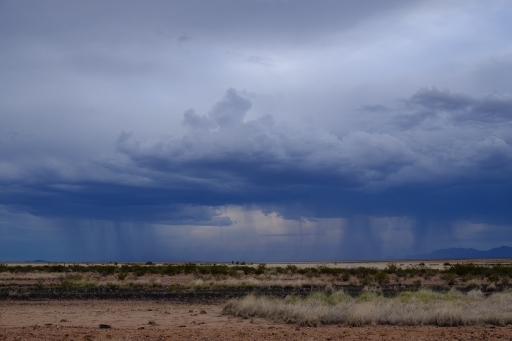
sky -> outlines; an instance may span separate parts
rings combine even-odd
[[[512,243],[512,5],[509,1],[309,0],[67,1],[1,0],[0,9],[0,261],[48,260],[53,261],[323,261],[397,258],[447,247],[471,247],[484,250]]]

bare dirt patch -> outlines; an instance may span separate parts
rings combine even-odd
[[[163,340],[345,340],[495,340],[512,339],[512,328],[484,326],[459,328],[374,326],[353,328],[342,326],[334,326],[307,328],[294,325],[277,324],[261,319],[244,319],[221,315],[223,304],[185,304],[166,302],[144,301],[113,301],[109,300],[95,301],[50,301],[0,301],[0,340]],[[111,328],[100,329],[99,324],[108,324]]]

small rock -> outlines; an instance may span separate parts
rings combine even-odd
[[[148,323],[148,325],[156,325],[156,322],[152,320],[151,319]]]
[[[206,311],[205,310],[201,310],[200,313],[201,314],[206,314]]]
[[[60,323],[61,322],[70,322],[66,319],[61,319]]]
[[[101,329],[107,329],[111,328],[111,326],[107,324],[100,324],[99,327]]]

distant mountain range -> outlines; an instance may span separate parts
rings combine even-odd
[[[504,246],[500,246],[502,247],[495,248],[485,251],[478,250],[471,248],[456,248],[442,249],[436,250],[430,253],[424,254],[407,255],[405,259],[462,259],[485,258],[512,258],[512,247]]]
[[[49,261],[38,259],[37,260],[29,261],[24,261],[27,263],[40,263],[45,262],[45,263]]]

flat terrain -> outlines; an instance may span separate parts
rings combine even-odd
[[[223,304],[201,305],[151,301],[141,301],[81,300],[63,301],[0,301],[0,340],[163,340],[512,340],[512,328],[486,326],[457,328],[374,326],[353,328],[342,326],[330,326],[310,328],[284,324],[275,324],[262,319],[243,319],[222,315]],[[108,324],[112,328],[100,329],[99,324]]]
[[[383,325],[368,325],[361,327],[334,324],[315,327],[306,327],[295,324],[276,323],[264,318],[239,318],[237,314],[223,315],[222,311],[228,299],[254,294],[281,299],[289,295],[304,297],[312,293],[340,290],[356,298],[366,287],[377,288],[383,296],[393,297],[402,292],[414,292],[420,288],[426,288],[445,293],[453,289],[466,293],[471,290],[481,290],[488,298],[492,293],[511,292],[512,259],[481,259],[476,260],[458,260],[371,262],[280,263],[258,264],[195,264],[191,263],[155,264],[130,263],[124,264],[17,263],[0,264],[0,340],[193,340],[512,340],[512,324],[475,324],[469,327],[454,327]],[[99,328],[106,324],[110,328]]]
[[[456,263],[462,264],[466,263],[470,263],[478,265],[493,264],[512,264],[512,258],[497,258],[487,259],[483,258],[481,259],[444,259],[414,260],[370,261],[343,261],[321,262],[267,262],[266,264],[270,267],[285,267],[288,265],[293,265],[299,268],[308,268],[318,266],[326,266],[332,268],[338,268],[347,269],[359,267],[371,267],[379,269],[384,269],[391,262],[403,267],[416,266],[422,263],[433,269],[443,269],[443,264],[448,262],[453,264]],[[47,264],[46,262],[6,262],[6,266],[25,266],[29,265],[34,266],[39,266]],[[247,266],[257,267],[260,263],[246,263]],[[231,265],[231,263],[208,263],[206,264],[227,265]],[[85,266],[96,263],[72,263]],[[162,265],[167,263],[153,263],[156,265]],[[119,267],[125,263],[117,263]],[[137,263],[141,265],[145,263]]]

